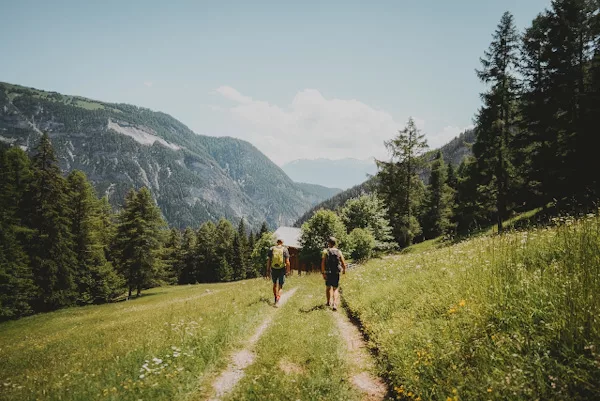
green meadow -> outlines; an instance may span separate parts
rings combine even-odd
[[[400,254],[377,259],[350,270],[342,280],[343,298],[346,310],[362,329],[377,364],[370,372],[388,381],[391,397],[400,400],[600,400],[600,296],[600,218],[590,215],[580,220],[556,219],[553,226],[499,235],[483,235],[450,246],[439,242]],[[290,277],[284,291],[297,290],[281,308],[272,307],[271,282],[259,279],[230,283],[166,287],[149,290],[140,298],[113,304],[66,309],[0,324],[0,400],[205,400],[214,396],[213,382],[227,368],[233,353],[240,350],[267,317],[272,321],[252,348],[254,357],[243,378],[221,399],[228,400],[355,400],[366,399],[351,383],[352,362],[332,311],[324,307],[323,281],[317,273],[308,276]]]

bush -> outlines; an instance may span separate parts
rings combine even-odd
[[[376,243],[375,238],[369,230],[360,228],[356,228],[349,234],[348,239],[348,243],[351,250],[350,254],[353,259],[359,261],[363,261],[371,258],[374,247],[375,249]]]
[[[346,235],[346,228],[340,217],[334,211],[324,210],[318,210],[307,222],[302,225],[302,232],[300,241],[303,247],[300,255],[301,259],[310,263],[318,263],[320,259],[320,255],[322,250],[326,245],[328,238],[332,236],[336,237],[338,241],[338,248],[343,251],[347,250]]]

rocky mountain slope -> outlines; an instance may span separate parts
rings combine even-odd
[[[330,195],[327,191],[319,191],[295,183],[279,168],[250,143],[232,138],[220,138],[197,135],[179,121],[166,114],[126,104],[112,104],[4,83],[0,83],[0,141],[32,151],[43,131],[48,132],[64,171],[79,169],[86,173],[100,195],[107,194],[112,205],[119,208],[129,188],[147,186],[152,192],[167,221],[175,227],[196,226],[204,221],[225,217],[235,221],[243,216],[252,227],[266,220],[271,227],[291,224],[312,206]]]

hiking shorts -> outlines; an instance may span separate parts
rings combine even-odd
[[[271,277],[274,285],[278,282],[280,286],[284,286],[283,285],[285,281],[285,275],[286,269],[284,268],[272,268],[271,271]]]
[[[332,287],[336,288],[339,287],[340,274],[334,273],[327,273],[326,276],[325,285],[328,287]]]

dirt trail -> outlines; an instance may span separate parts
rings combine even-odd
[[[368,401],[377,401],[384,400],[388,390],[386,385],[382,379],[372,374],[375,364],[372,356],[367,349],[365,342],[358,328],[353,324],[349,320],[343,309],[333,313],[335,321],[342,336],[346,342],[348,353],[347,359],[348,359],[351,375],[351,382],[356,388],[364,394],[363,400]]]
[[[244,348],[233,355],[230,362],[225,371],[222,372],[213,383],[213,391],[214,397],[209,399],[211,401],[217,401],[229,393],[244,376],[246,368],[252,364],[256,356],[253,349],[260,338],[273,321],[275,314],[274,312],[264,320],[247,342]],[[282,293],[279,305],[281,308],[287,301],[296,291],[297,287]]]

